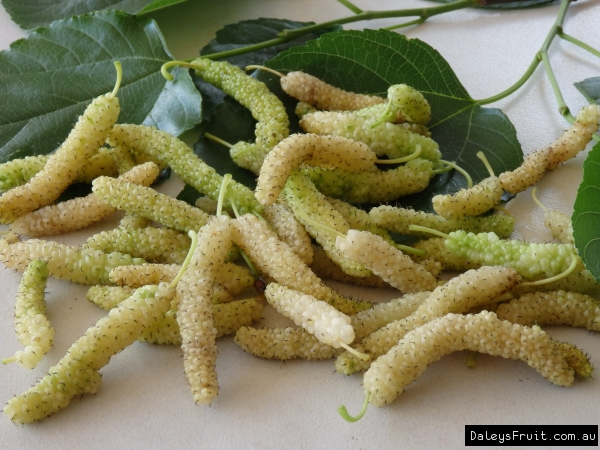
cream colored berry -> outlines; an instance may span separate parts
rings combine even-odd
[[[454,351],[469,350],[524,361],[552,383],[561,386],[571,386],[574,381],[574,372],[561,353],[557,351],[551,338],[538,327],[530,328],[500,320],[491,312],[485,311],[475,315],[449,314],[431,321],[409,332],[387,353],[376,360],[364,375],[363,384],[366,392],[370,394],[369,403],[379,407],[391,402],[412,382],[420,376],[431,363]]]
[[[10,225],[12,231],[32,237],[55,235],[84,228],[114,213],[116,209],[104,202],[93,193],[83,197],[79,197],[55,204],[49,205],[21,216]],[[155,180],[159,173],[159,168],[154,163],[150,162],[135,167],[119,177],[120,180],[137,184],[148,186]]]
[[[345,237],[339,236],[336,241],[337,248],[348,258],[359,262],[363,264],[392,286],[405,293],[411,293],[434,290],[437,285],[436,278],[421,265],[415,262],[401,251],[379,236],[366,231],[352,230],[347,232]]]
[[[94,195],[111,206],[129,213],[145,217],[163,225],[183,232],[196,231],[205,224],[210,216],[203,211],[182,201],[156,191],[151,188],[107,177],[99,177],[92,182]]]
[[[326,198],[305,175],[298,171],[294,171],[289,176],[282,194],[286,203],[292,210],[298,221],[304,226],[306,230],[338,265],[347,273],[354,276],[367,276],[371,273],[361,264],[344,256],[335,245],[337,235],[346,233],[350,227],[342,215],[328,202]]]
[[[548,147],[548,159],[547,170],[551,170],[563,163],[576,156],[580,151],[584,150],[592,138],[593,134],[598,130],[600,115],[600,105],[594,104],[590,104],[580,110],[573,125],[567,130],[554,142]]]
[[[501,173],[498,177],[503,189],[509,193],[514,195],[525,190],[530,187],[535,185],[543,176],[549,163],[549,158],[548,153],[545,149],[530,153],[526,156],[523,163],[513,171],[505,172]]]
[[[281,202],[276,202],[269,206],[264,208],[263,215],[268,222],[274,229],[282,241],[286,242],[301,259],[306,264],[310,265],[313,259],[313,248],[311,238],[304,227],[295,217],[290,208]]]
[[[34,259],[43,259],[47,264],[50,276],[57,278],[88,285],[103,284],[108,284],[108,275],[113,268],[122,265],[140,264],[146,261],[118,252],[105,253],[99,250],[89,248],[72,246],[56,242],[37,239],[30,239],[25,241],[15,242],[7,246],[4,250],[0,250],[0,260],[7,267],[21,271],[25,271],[26,266]]]
[[[0,223],[10,223],[23,214],[53,203],[68,186],[76,180],[90,163],[90,159],[96,154],[105,141],[111,128],[117,120],[120,110],[118,97],[113,92],[96,98],[85,110],[66,139],[57,150],[53,152],[42,169],[37,173],[25,184],[14,188],[0,196]]]
[[[189,237],[183,233],[169,228],[161,227],[153,227],[135,228],[120,226],[114,229],[101,232],[92,236],[86,240],[85,246],[107,252],[118,251],[142,258],[148,261],[169,264],[182,264],[188,252],[191,242]]]
[[[310,295],[299,292],[273,282],[266,287],[265,295],[269,303],[280,313],[293,321],[297,325],[303,328],[322,342],[337,348],[344,344],[348,345],[354,340],[355,334],[348,316],[340,312],[324,301],[318,300]]]
[[[384,205],[372,208],[369,212],[375,223],[388,230],[405,235],[411,235],[429,237],[429,234],[418,231],[411,230],[410,225],[418,225],[434,229],[444,233],[448,233],[459,230],[476,233],[493,231],[500,237],[508,237],[514,230],[515,219],[511,216],[500,213],[487,216],[473,217],[467,217],[458,220],[452,219],[446,219],[438,215],[412,209]]]
[[[237,330],[235,342],[247,352],[262,358],[282,360],[296,359],[317,360],[333,358],[340,350],[323,343],[304,329],[291,327],[283,328],[276,328],[270,327],[259,329],[251,327],[244,327]],[[386,302],[378,303],[368,310],[362,311],[350,317],[355,333],[355,340],[364,337],[389,322],[409,315],[422,303],[429,293],[408,294],[409,295]]]
[[[319,277],[323,279],[330,279],[344,283],[370,287],[389,287],[391,286],[379,277],[378,275],[372,274],[366,277],[355,277],[347,274],[334,262],[320,246],[314,244],[313,249],[313,260],[309,268]]]
[[[540,292],[525,294],[499,306],[496,312],[499,318],[524,325],[531,326],[535,324],[540,325],[569,325],[575,327],[585,328],[591,331],[600,331],[600,302],[589,295],[559,290],[548,292]]]
[[[157,284],[161,282],[171,282],[174,280],[181,269],[181,265],[177,264],[155,264],[150,263],[128,266],[120,266],[112,269],[109,275],[110,282],[121,286],[137,287],[149,284]],[[215,283],[213,287],[213,303],[223,302],[223,297],[231,298],[236,295],[241,293],[254,285],[255,280],[250,271],[246,268],[230,262],[225,262],[217,268]]]
[[[347,351],[340,354],[336,362],[336,370],[341,373],[350,374],[368,368],[371,361],[386,353],[409,331],[424,324],[433,319],[449,313],[464,313],[475,307],[493,302],[497,297],[510,290],[520,282],[520,278],[514,269],[495,266],[485,266],[475,270],[470,270],[453,278],[443,285],[436,287],[415,312],[406,318],[391,322],[365,338],[353,346],[358,352],[370,355],[370,361],[362,361]]]
[[[217,379],[216,366],[217,349],[216,344],[216,331],[213,320],[212,301],[212,291],[218,269],[224,262],[232,246],[233,222],[226,216],[213,216],[198,232],[197,238],[198,242],[190,262],[176,288],[179,300],[176,317],[180,332],[182,344],[184,369],[195,403],[210,404],[218,394],[219,387]]]
[[[280,142],[266,156],[261,168],[258,179],[255,194],[258,201],[264,206],[272,204],[278,199],[279,195],[292,171],[298,168],[303,164],[331,168],[339,168],[349,171],[372,171],[376,170],[375,162],[376,156],[367,145],[344,137],[336,136],[323,136],[311,133],[306,134],[293,134]]]
[[[233,334],[242,327],[249,326],[260,319],[263,311],[263,306],[259,298],[253,298],[249,299],[237,300],[228,303],[212,305],[213,322],[216,330],[216,338]],[[176,318],[176,310],[171,309],[165,313],[164,317],[158,320],[154,324],[143,331],[139,338],[140,341],[161,345],[181,345],[182,343],[179,327]]]
[[[101,319],[70,347],[65,356],[54,366],[49,369],[48,374],[36,383],[33,387],[8,401],[3,411],[14,423],[23,424],[39,420],[68,406],[73,396],[95,392],[101,381],[97,371],[107,364],[112,356],[124,349],[135,341],[144,328],[149,326],[166,312],[175,293],[174,289],[163,285],[142,287],[135,291],[132,296],[110,311],[106,317]]]
[[[404,164],[388,170],[352,172],[341,169],[332,169],[306,166],[300,170],[309,177],[318,190],[327,196],[341,199],[353,204],[390,202],[402,197],[423,191],[429,184],[434,175],[432,161],[420,158],[415,158]]]
[[[47,264],[39,258],[29,263],[23,274],[17,293],[15,308],[15,322],[14,327],[19,342],[24,346],[23,350],[17,351],[13,358],[2,359],[3,364],[15,361],[27,369],[34,369],[47,352],[51,349],[55,331],[46,315],[45,294],[47,279],[49,274]]]
[[[416,151],[418,145],[422,148],[420,156],[433,162],[440,161],[441,155],[438,144],[430,138],[410,131],[400,125],[386,122],[372,128],[370,122],[350,111],[317,111],[303,116],[300,121],[300,126],[306,133],[341,136],[365,143],[377,156],[386,156],[393,159],[409,156]]]
[[[179,178],[199,192],[217,201],[223,178],[214,169],[194,154],[193,150],[182,141],[166,132],[149,126],[128,124],[118,124],[113,128],[107,141],[112,146],[123,146],[130,149],[136,162],[153,161],[162,168],[169,167],[177,174]],[[229,198],[233,198],[241,212],[246,212],[254,210],[260,211],[260,205],[256,200],[252,191],[243,185],[232,180],[227,186],[231,196],[225,200],[226,205],[230,207]]]
[[[336,352],[335,348],[327,344],[322,343],[314,336],[304,329],[291,327],[283,328],[263,328],[259,329],[245,326],[236,331],[235,342],[246,352],[258,357],[269,359],[284,360],[296,359],[315,360],[330,359],[334,357]]]
[[[500,202],[504,191],[498,178],[494,176],[486,178],[469,189],[463,189],[451,195],[437,195],[432,198],[433,209],[441,216],[447,219],[461,219],[466,216],[478,216],[490,210]]]
[[[289,246],[279,239],[275,232],[271,230],[265,222],[252,215],[247,214],[234,220],[236,231],[234,238],[235,244],[241,248],[257,267],[259,271],[281,284],[297,291],[305,293],[331,304],[339,310],[347,314],[352,314],[372,306],[369,302],[357,302],[344,297],[326,285],[310,269]]]
[[[599,125],[600,113],[600,106],[593,104],[583,108],[579,113],[574,124],[568,129],[555,141],[547,147],[528,154],[521,166],[511,172],[504,172],[499,176],[503,189],[512,194],[521,192],[537,183],[547,170],[552,170],[561,164],[576,156],[580,152],[585,149]]]
[[[301,71],[294,71],[281,78],[280,82],[283,89],[286,93],[300,101],[313,105],[319,109],[332,111],[335,110],[356,110],[379,103],[383,103],[387,100],[382,97],[355,93],[343,90],[325,82],[316,77]]]
[[[135,288],[127,286],[97,285],[91,285],[86,294],[87,299],[102,309],[109,311],[111,309],[118,306],[119,303],[130,297],[135,290]]]

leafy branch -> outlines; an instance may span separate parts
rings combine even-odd
[[[280,32],[276,38],[266,41],[226,51],[205,55],[202,56],[211,59],[227,59],[242,54],[254,52],[266,48],[282,44],[303,35],[320,31],[336,26],[362,21],[366,21],[378,19],[405,17],[419,17],[416,21],[411,24],[424,22],[426,19],[434,16],[470,7],[481,6],[489,0],[460,0],[439,6],[420,8],[379,11],[364,11],[354,5],[347,0],[336,0],[350,9],[354,14],[350,16],[340,18],[293,29],[287,29]]]
[[[286,29],[280,32],[276,38],[258,43],[225,51],[202,55],[209,59],[226,59],[243,54],[253,52],[284,43],[296,37],[309,33],[325,30],[333,26],[338,26],[354,22],[388,18],[411,17],[418,17],[415,20],[386,28],[390,30],[423,23],[430,17],[470,7],[485,7],[502,4],[512,4],[516,2],[505,0],[459,0],[432,7],[381,11],[374,11],[362,10],[348,0],[336,0],[354,13],[353,15],[293,29]],[[530,78],[542,62],[552,87],[558,104],[558,112],[571,124],[576,120],[565,102],[550,63],[548,51],[552,43],[557,36],[582,48],[594,55],[600,57],[600,52],[591,46],[563,32],[563,26],[569,5],[574,0],[561,0],[560,7],[555,21],[541,47],[524,73],[514,84],[505,90],[488,98],[476,100],[478,105],[487,105],[498,101],[518,91]],[[548,3],[533,0],[518,3],[523,6],[534,6],[540,3]]]

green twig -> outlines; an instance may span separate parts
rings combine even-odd
[[[348,0],[337,0],[338,2],[346,7],[351,11],[356,14],[360,14],[364,11],[363,10],[359,8]]]
[[[600,51],[594,48],[580,40],[566,33],[561,29],[558,34],[559,37],[578,46],[583,49],[596,56],[600,58]]]
[[[440,160],[440,162],[449,166],[460,173],[464,176],[467,182],[467,188],[470,189],[473,185],[472,177],[471,177],[469,173],[456,164],[450,161],[442,160]]]
[[[575,122],[575,118],[571,114],[569,109],[565,102],[561,92],[560,87],[557,81],[550,63],[549,58],[547,52],[540,52],[540,56],[544,65],[545,70],[554,92],[558,105],[558,109],[561,115],[566,118],[567,121],[572,124]]]
[[[415,25],[419,25],[425,22],[427,18],[419,18],[414,20],[391,26],[383,28],[384,29],[390,31],[396,30],[402,28],[404,28]]]
[[[194,253],[197,246],[198,238],[198,233],[192,230],[189,230],[188,235],[191,240],[191,244],[189,250],[183,263],[175,278],[174,278],[168,288],[174,288],[176,286],[183,276],[192,258]]]
[[[278,45],[285,43],[295,38],[306,34],[323,30],[336,25],[342,25],[362,21],[368,21],[378,19],[405,17],[416,17],[423,21],[430,17],[465,8],[475,6],[480,6],[480,0],[461,0],[432,7],[381,11],[363,11],[356,7],[346,0],[340,2],[354,11],[361,11],[349,16],[293,29],[287,29],[280,32],[276,38],[252,45],[201,56],[204,58],[215,60],[220,59],[224,59]]]
[[[371,392],[370,391],[366,393],[364,402],[362,407],[359,413],[355,416],[351,416],[348,412],[346,406],[344,405],[339,406],[337,410],[340,416],[345,420],[349,422],[355,422],[361,419],[364,415],[367,409]]]
[[[528,80],[534,72],[541,61],[536,54],[536,56],[530,64],[522,76],[511,86],[505,90],[493,96],[484,99],[476,100],[476,103],[480,105],[484,105],[493,103],[507,97],[522,87]]]
[[[474,101],[477,105],[483,105],[493,103],[510,95],[519,89],[529,79],[536,69],[538,65],[546,59],[548,50],[555,37],[562,32],[562,28],[568,7],[572,0],[562,0],[557,17],[553,25],[549,31],[540,49],[536,54],[534,58],[525,72],[514,84],[504,91],[491,97]],[[572,118],[557,85],[553,85],[554,91],[558,101],[561,114],[568,120],[570,120],[569,116]],[[550,68],[549,77],[552,76]],[[549,69],[546,68],[547,74]]]

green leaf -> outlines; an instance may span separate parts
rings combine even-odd
[[[0,53],[0,162],[33,154],[45,154],[54,150],[65,139],[78,117],[93,98],[111,91],[115,82],[114,60],[122,61],[123,81],[118,95],[122,108],[119,123],[153,123],[166,128],[177,136],[200,121],[200,98],[185,70],[180,72],[175,83],[167,82],[160,73],[161,64],[172,59],[165,46],[164,40],[154,21],[137,18],[124,13],[111,11],[95,13],[55,22],[49,27],[37,30],[24,39],[14,42],[9,49]]]
[[[2,0],[2,4],[13,20],[22,28],[30,30],[42,26],[46,26],[55,20],[64,19],[74,16],[102,10],[117,10],[132,14],[143,14],[182,2],[187,0],[88,0],[84,1],[62,0]]]
[[[195,87],[191,77],[189,71],[181,68],[176,68],[170,72],[174,77],[173,82],[167,82],[157,98],[152,108],[142,123],[145,125],[153,126],[177,136],[199,124],[200,111],[202,104],[202,97]]]
[[[188,1],[186,0],[154,0],[149,3],[146,0],[147,6],[137,12],[138,15],[149,13],[158,10],[163,9],[170,6]]]
[[[590,103],[600,103],[600,77],[592,77],[579,82],[573,84],[584,96]]]
[[[202,195],[191,186],[186,184],[177,196],[176,198],[189,204],[195,206],[196,200]]]
[[[572,221],[575,244],[579,254],[583,261],[585,266],[590,272],[596,281],[600,282],[600,204],[598,200],[600,196],[600,143],[597,143],[589,153],[583,165],[583,180],[579,187],[574,205],[574,211],[572,217]]]
[[[496,174],[509,170],[513,170],[521,164],[523,156],[514,128],[509,119],[498,109],[482,108],[468,94],[449,65],[437,51],[427,44],[417,39],[408,39],[402,35],[384,30],[365,30],[361,31],[341,31],[327,34],[300,47],[295,47],[282,53],[265,65],[281,72],[303,70],[345,90],[386,96],[387,89],[391,84],[405,83],[422,92],[431,105],[432,113],[430,128],[433,138],[439,143],[444,159],[454,161],[470,173],[475,183],[490,175],[476,155],[481,150],[486,156]],[[436,177],[429,188],[420,194],[398,200],[402,205],[424,210],[432,210],[430,198],[437,194],[453,193],[467,184],[463,176],[453,171],[444,175]]]
[[[261,18],[250,20],[246,20],[225,26],[216,33],[216,37],[200,50],[200,54],[204,56],[233,50],[275,39],[279,33],[285,29],[295,29],[307,26],[314,23],[299,22],[287,20],[267,18]],[[223,59],[232,64],[243,68],[249,65],[260,65],[287,49],[296,46],[305,44],[308,40],[315,39],[323,33],[332,29],[311,33],[295,38],[287,42],[251,52]],[[204,100],[203,114],[204,118],[209,118],[218,104],[222,102],[225,96],[219,89],[215,88],[198,77],[194,77],[194,81]],[[339,29],[336,25],[333,29]]]

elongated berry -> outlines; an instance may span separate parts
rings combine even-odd
[[[234,145],[230,152],[233,160],[239,165],[256,173],[260,171],[264,158],[272,148],[289,135],[289,119],[283,103],[269,90],[265,84],[248,75],[238,67],[224,61],[214,61],[203,58],[199,58],[190,63],[199,77],[222,90],[248,109],[257,122],[255,129],[255,141],[252,145],[242,141],[241,146]]]
[[[223,181],[223,177],[196,155],[191,148],[179,139],[166,132],[149,126],[128,124],[118,124],[113,128],[107,141],[111,145],[129,148],[137,162],[153,161],[162,168],[169,166],[178,177],[199,192],[216,201]],[[229,206],[230,199],[234,199],[237,206],[242,213],[254,210],[260,211],[260,204],[256,201],[253,191],[232,179],[228,185],[228,195],[225,200],[225,204]]]
[[[429,234],[419,231],[411,230],[410,225],[418,225],[430,228],[446,233],[459,230],[476,233],[489,232],[494,232],[501,237],[507,237],[513,232],[515,220],[514,217],[504,214],[494,214],[489,216],[473,217],[466,217],[462,219],[446,219],[438,215],[412,209],[382,205],[371,209],[369,213],[376,224],[390,231],[405,235],[414,235],[418,236],[429,237]]]
[[[178,231],[169,228],[159,227],[132,228],[120,226],[114,229],[101,232],[91,236],[85,241],[85,246],[108,252],[117,251],[139,257],[151,262],[158,262],[168,264],[181,264],[188,253],[191,241],[188,236]]]
[[[531,328],[498,319],[493,312],[485,311],[475,315],[449,314],[431,321],[409,332],[386,354],[377,359],[365,374],[363,380],[365,391],[370,394],[369,403],[379,407],[391,402],[403,391],[405,387],[421,375],[430,364],[445,355],[454,351],[469,350],[524,361],[552,383],[561,386],[571,386],[574,381],[574,373],[561,352],[557,351],[553,340],[537,326]]]
[[[214,326],[211,294],[218,268],[223,264],[232,245],[233,223],[228,217],[220,215],[212,217],[197,233],[198,242],[189,264],[177,286],[179,302],[176,315],[181,337],[183,354],[183,366],[195,403],[210,404],[218,394],[219,387],[217,379],[216,366],[217,349],[216,344],[216,330]]]
[[[352,229],[347,232],[345,237],[339,236],[336,241],[336,246],[347,258],[355,260],[363,264],[392,286],[405,293],[411,293],[434,290],[438,284],[436,278],[420,264],[414,262],[411,258],[379,236],[366,231],[361,231]]]
[[[341,373],[350,374],[368,368],[371,361],[386,353],[409,331],[424,324],[433,319],[449,313],[464,313],[475,307],[493,302],[497,297],[509,291],[519,282],[520,278],[514,269],[496,266],[485,266],[478,269],[465,272],[453,278],[446,283],[434,289],[418,308],[415,312],[405,318],[391,322],[352,346],[358,351],[370,355],[370,361],[363,361],[346,351],[341,353],[336,360],[336,370]]]
[[[114,213],[116,209],[100,199],[93,193],[83,197],[79,197],[55,204],[46,206],[21,216],[10,225],[12,231],[32,237],[47,236],[55,235],[84,228]],[[154,163],[150,162],[135,167],[119,177],[120,180],[137,184],[148,186],[155,180],[159,173],[158,167]]]
[[[372,274],[366,277],[355,277],[344,272],[339,265],[334,262],[320,246],[314,244],[313,249],[313,260],[310,265],[310,269],[321,279],[330,279],[344,283],[370,287],[389,287],[391,286],[379,277],[378,275]]]
[[[95,98],[80,117],[66,139],[57,150],[53,152],[42,169],[37,173],[25,184],[14,188],[0,196],[0,223],[10,223],[23,214],[53,203],[66,188],[83,172],[85,167],[90,164],[90,158],[96,154],[105,141],[111,128],[117,120],[120,110],[118,97],[113,92]]]
[[[280,239],[288,244],[293,251],[300,257],[305,264],[311,264],[314,254],[311,237],[303,226],[296,218],[290,208],[281,202],[276,202],[269,206],[264,208],[263,215],[276,232]]]
[[[28,264],[19,285],[15,306],[15,330],[18,340],[25,348],[21,351],[17,351],[13,358],[6,358],[1,361],[5,363],[16,361],[23,367],[30,369],[36,367],[43,357],[51,348],[55,332],[46,315],[45,292],[48,275],[48,268],[44,261],[37,259]]]
[[[498,178],[494,176],[486,178],[469,189],[462,189],[452,195],[437,195],[432,198],[432,204],[436,213],[447,219],[461,219],[467,216],[478,216],[490,210],[500,202],[504,191]]]
[[[47,241],[36,239],[15,242],[0,251],[0,261],[7,267],[21,271],[24,271],[28,264],[35,259],[43,259],[47,264],[49,275],[53,277],[87,285],[102,284],[109,284],[108,275],[113,268],[121,265],[138,264],[146,262],[142,259],[133,257],[129,255],[117,252],[106,253],[95,249],[72,246],[52,241]]]
[[[496,312],[499,318],[527,326],[538,325],[569,325],[575,327],[585,328],[591,331],[600,331],[600,302],[589,295],[560,290],[548,292],[538,292],[525,294],[506,303],[500,304]]]
[[[429,184],[434,175],[432,162],[426,159],[416,158],[407,163],[389,170],[352,172],[341,169],[331,169],[319,167],[305,167],[300,170],[307,175],[320,192],[327,196],[341,199],[353,204],[366,203],[379,203],[392,201],[405,196],[423,191]]]
[[[133,295],[109,312],[108,316],[101,319],[70,347],[65,356],[54,366],[49,369],[48,373],[31,388],[9,400],[3,411],[14,423],[23,424],[39,420],[68,406],[73,397],[85,393],[94,393],[101,381],[97,371],[107,364],[112,356],[124,349],[135,341],[144,328],[149,326],[166,312],[175,293],[174,289],[163,285],[143,287],[135,291]]]
[[[484,233],[470,233],[460,230],[449,233],[445,243],[448,250],[461,257],[465,257],[476,263],[512,267],[523,277],[530,278],[540,275],[547,277],[552,277],[566,271],[570,268],[571,264],[576,263],[580,270],[584,267],[574,247],[569,244],[543,243],[537,243],[514,240],[502,240],[494,232]]]
[[[385,98],[377,96],[363,94],[346,91],[327,83],[320,79],[305,72],[299,71],[294,71],[281,78],[280,82],[283,89],[287,94],[302,102],[309,103],[319,109],[330,111],[337,110],[357,110],[369,106],[385,102]]]
[[[286,204],[290,207],[298,221],[303,224],[306,230],[325,250],[332,260],[339,264],[343,271],[354,276],[367,276],[371,273],[361,264],[344,256],[336,246],[336,239],[338,235],[346,233],[350,228],[343,216],[328,202],[326,197],[318,191],[308,177],[298,171],[294,171],[289,176],[282,194]]]
[[[297,291],[305,293],[331,304],[337,309],[347,314],[352,314],[368,308],[373,305],[367,302],[358,302],[344,297],[329,287],[325,285],[287,244],[279,239],[275,232],[271,230],[265,222],[252,215],[247,214],[234,220],[236,231],[234,238],[235,244],[239,246],[257,267],[260,272],[281,284]]]
[[[292,327],[282,328],[270,327],[259,329],[251,327],[243,327],[236,332],[235,342],[247,352],[262,358],[282,360],[295,359],[318,360],[333,358],[340,350],[323,343],[303,328],[296,328]],[[368,310],[362,311],[350,317],[355,334],[355,340],[360,339],[391,321],[404,317],[414,312],[429,294],[429,292],[411,294],[386,302],[378,303]]]
[[[163,225],[183,232],[196,231],[206,223],[210,216],[203,211],[182,201],[156,191],[151,188],[107,177],[99,177],[92,182],[93,193],[100,199],[115,208],[133,214],[145,217]]]
[[[308,133],[310,134],[294,134],[279,142],[267,156],[261,168],[255,193],[257,199],[264,206],[268,206],[276,201],[290,174],[302,164],[331,168],[338,168],[348,171],[376,171],[375,163],[376,157],[366,144],[339,136],[324,136]]]
[[[355,335],[349,317],[337,310],[329,304],[314,297],[285,287],[285,286],[273,282],[268,284],[265,293],[267,300],[277,311],[303,328],[322,342],[337,348],[344,344],[350,344],[354,339]]]
[[[513,171],[500,174],[499,179],[504,190],[512,194],[521,192],[537,183],[542,177],[546,171],[551,170],[570,159],[586,148],[594,133],[598,129],[600,116],[600,107],[593,104],[583,108],[579,113],[574,124],[568,129],[555,141],[547,147],[528,154],[521,166]]]
[[[303,116],[299,123],[304,132],[328,135],[342,136],[365,143],[379,156],[386,156],[392,159],[405,157],[415,152],[417,145],[421,146],[421,157],[434,162],[440,161],[441,155],[438,144],[430,138],[417,133],[413,133],[402,126],[386,122],[380,124],[374,128],[365,120],[352,112],[344,111],[331,112],[325,111],[318,111]]]

